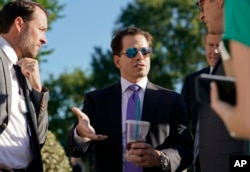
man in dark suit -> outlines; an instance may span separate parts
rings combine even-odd
[[[203,102],[199,106],[195,107],[199,110],[197,112],[198,127],[199,131],[194,131],[199,135],[195,140],[195,144],[198,137],[198,144],[199,142],[198,150],[199,156],[197,156],[197,159],[194,159],[195,164],[195,171],[208,172],[225,172],[229,171],[230,163],[229,159],[231,155],[242,155],[247,154],[248,150],[246,141],[238,140],[231,137],[227,131],[222,121],[212,109],[209,103]],[[218,34],[222,34],[222,32],[213,32],[216,27],[220,27],[222,21],[220,17],[223,13],[223,8],[221,8],[223,3],[222,1],[216,1],[202,0],[197,3],[200,10],[200,19],[202,20],[209,26],[208,31],[209,33]],[[211,75],[225,75],[225,74],[221,58],[219,58],[212,71]],[[208,82],[205,86],[208,88],[207,97],[210,97],[209,84]],[[217,21],[217,25],[211,23]],[[204,11],[209,9],[214,11]],[[209,5],[215,5],[212,7]],[[204,15],[206,15],[206,20],[204,16]],[[219,30],[223,30],[221,27]],[[197,89],[195,86],[193,89]],[[226,95],[229,97],[232,95]],[[197,150],[194,148],[194,152]]]
[[[47,18],[48,14],[42,6],[32,1],[13,1],[6,4],[0,12],[0,93],[0,171],[37,172],[42,172],[43,168],[40,150],[44,143],[46,138],[46,134],[48,127],[47,105],[48,101],[48,90],[41,85],[38,62],[35,58],[41,46],[46,43],[45,31],[47,30]]]
[[[219,58],[219,53],[218,49],[219,43],[221,39],[221,35],[218,35],[206,33],[204,37],[205,46],[205,50],[206,60],[209,66],[193,73],[188,75],[185,79],[181,92],[187,106],[188,116],[191,121],[192,133],[194,137],[197,123],[198,114],[199,112],[197,106],[199,105],[195,98],[196,96],[196,89],[194,89],[196,84],[195,79],[196,81],[196,77],[203,73],[210,74],[212,71]]]
[[[67,146],[68,152],[71,156],[80,157],[92,146],[94,146],[95,157],[94,164],[94,168],[96,172],[116,171],[117,172],[129,172],[124,164],[130,163],[137,167],[140,171],[148,172],[177,171],[181,171],[188,167],[192,161],[192,154],[193,142],[191,134],[188,128],[189,124],[185,104],[180,94],[161,87],[150,82],[147,77],[150,67],[150,61],[152,37],[149,33],[137,28],[132,27],[119,31],[113,39],[111,45],[113,53],[113,59],[116,66],[120,71],[121,77],[120,82],[102,89],[87,93],[84,97],[84,103],[82,112],[77,108],[73,107],[73,111],[78,117],[78,122],[69,133],[67,139]],[[145,142],[134,143],[130,146],[133,148],[126,152],[126,129],[125,125],[128,99],[132,93],[128,87],[135,84],[139,87],[139,98],[141,103],[140,108],[140,120],[149,121],[151,126]]]

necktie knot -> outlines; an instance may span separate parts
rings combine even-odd
[[[23,91],[24,87],[22,75],[21,69],[19,65],[13,65],[16,75],[17,80],[19,85],[19,94],[22,95],[23,95]]]
[[[129,88],[131,90],[134,92],[135,92],[139,91],[140,87],[138,85],[134,84],[132,85],[130,85]]]
[[[13,65],[14,68],[17,73],[20,74],[21,70],[20,66],[18,65]]]

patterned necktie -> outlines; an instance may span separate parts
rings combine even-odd
[[[137,117],[140,121],[140,105],[139,92],[140,88],[139,86],[134,84],[134,85],[129,86],[128,88],[133,91],[132,95],[130,96],[128,100],[127,111],[127,115],[126,119],[129,120],[135,120]],[[135,165],[136,164],[126,161],[125,162],[125,172],[142,172],[143,170],[143,168]]]

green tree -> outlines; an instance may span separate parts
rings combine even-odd
[[[154,37],[153,44],[153,51],[151,63],[151,69],[149,75],[150,80],[163,86],[172,89],[176,89],[177,85],[182,83],[183,78],[190,73],[205,65],[205,61],[203,47],[203,38],[204,28],[198,18],[199,12],[196,8],[193,0],[136,0],[133,2],[128,4],[126,8],[122,10],[121,14],[115,24],[114,33],[119,29],[131,26],[139,27],[151,33]],[[113,82],[119,78],[119,73],[114,68],[113,60],[110,51],[103,55],[101,48],[95,47],[95,55],[91,56],[93,60],[91,64],[93,69],[93,76],[92,84],[98,88]],[[102,79],[93,79],[96,78],[105,78],[104,83]]]
[[[119,71],[115,66],[113,62],[112,54],[110,50],[108,50],[104,53],[100,47],[95,47],[95,52],[92,56],[92,60],[91,64],[92,68],[92,73],[90,77],[89,76],[90,82],[90,84],[95,88],[101,88],[104,86],[106,86],[116,81],[120,78]]]
[[[62,74],[56,79],[50,74],[49,79],[44,82],[44,84],[50,91],[50,96],[48,109],[49,115],[49,129],[55,133],[57,137],[64,146],[65,143],[65,134],[69,131],[73,124],[77,121],[77,117],[72,113],[71,108],[74,106],[80,107],[82,105],[84,92],[90,89],[90,85],[88,80],[83,71],[79,69],[75,69],[71,74],[66,73]]]

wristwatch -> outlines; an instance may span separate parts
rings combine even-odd
[[[161,165],[162,169],[164,172],[170,169],[170,163],[169,165],[170,161],[169,158],[165,152],[163,151],[161,151],[161,156],[160,157],[161,161]]]

